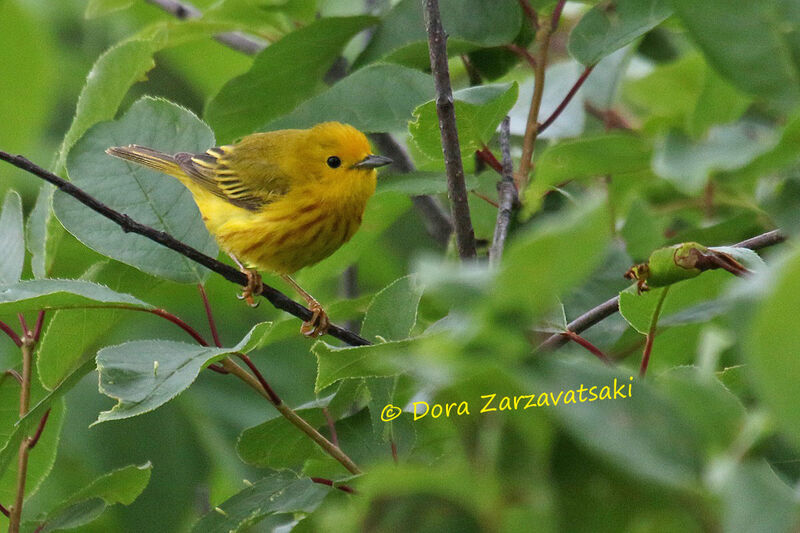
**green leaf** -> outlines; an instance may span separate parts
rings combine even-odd
[[[798,59],[800,50],[797,27],[800,22],[800,12],[792,2],[773,2],[769,0],[759,0],[743,3],[732,10],[730,3],[725,0],[709,0],[701,3],[690,0],[672,0],[672,6],[693,39],[706,56],[710,64],[724,77],[734,85],[747,93],[787,108],[797,103],[800,98],[800,76]]]
[[[799,157],[797,147],[800,143],[800,113],[795,113],[787,119],[787,122],[781,132],[780,138],[773,148],[757,156],[747,165],[736,172],[736,174],[748,177],[757,178],[763,175],[789,165],[797,161]]]
[[[107,304],[116,304],[151,310],[152,306],[130,295],[119,293],[99,284],[81,280],[65,280],[43,279],[23,281],[0,289],[0,310],[11,309],[18,311],[62,309],[89,307]]]
[[[144,78],[146,73],[155,65],[152,55],[154,51],[152,43],[138,40],[131,40],[116,45],[108,50],[95,62],[79,97],[75,115],[60,147],[56,169],[61,169],[66,163],[67,155],[74,144],[91,126],[100,121],[112,119],[130,86]]]
[[[42,522],[47,523],[43,531],[55,531],[65,529],[70,529],[84,525],[96,519],[108,506],[120,503],[124,505],[130,505],[141,493],[146,487],[150,479],[152,466],[149,462],[140,466],[131,465],[115,470],[97,478],[87,486],[79,490],[55,508],[47,513]]]
[[[612,0],[599,3],[586,13],[571,31],[568,44],[569,54],[585,65],[591,65],[633,41],[659,24],[672,14],[672,10],[667,0]]]
[[[554,187],[568,180],[591,178],[607,175],[624,178],[649,171],[652,150],[647,140],[641,137],[624,134],[605,134],[564,141],[548,147],[536,163],[536,177],[525,191],[526,213],[533,213],[540,207],[543,195]]]
[[[671,369],[657,376],[656,381],[659,390],[666,394],[680,410],[685,418],[693,427],[704,447],[704,451],[707,457],[712,457],[727,451],[741,431],[744,424],[745,410],[740,401],[720,382],[711,374],[702,374],[697,367],[682,366]]]
[[[366,346],[338,348],[321,341],[314,344],[311,351],[317,356],[318,370],[315,390],[320,391],[342,379],[357,377],[391,376],[399,374],[412,368],[413,362],[408,352],[414,340],[404,340]]]
[[[719,484],[718,491],[722,504],[721,516],[723,530],[730,533],[769,533],[779,531],[792,531],[798,527],[798,506],[796,494],[776,473],[766,460],[752,459],[743,462],[729,465],[724,478]]]
[[[134,2],[134,0],[89,0],[84,15],[88,19],[96,18],[110,13],[129,8]]]
[[[28,218],[26,226],[26,246],[31,256],[31,269],[35,279],[47,278],[48,265],[47,260],[48,238],[48,227],[51,223],[52,217],[52,200],[55,188],[45,183],[40,189],[36,202]]]
[[[163,100],[144,97],[136,102],[120,120],[95,125],[75,146],[69,155],[68,170],[74,184],[110,207],[125,213],[138,222],[168,233],[188,245],[212,257],[217,256],[217,246],[203,224],[200,213],[188,189],[175,179],[146,168],[110,156],[104,152],[110,146],[137,144],[151,147],[169,153],[186,152],[202,152],[215,144],[213,135],[206,125],[189,111]],[[120,227],[59,191],[54,198],[55,213],[69,232],[92,249],[151,274],[180,282],[200,283],[210,272],[186,257],[140,235],[123,233]]]
[[[462,157],[472,154],[490,141],[502,120],[517,100],[518,87],[517,83],[505,84],[484,85],[454,92],[456,120]],[[429,158],[439,160],[443,158],[440,132],[435,100],[432,100],[414,109],[414,121],[409,124],[409,131],[417,147]]]
[[[238,137],[252,132],[259,127],[289,111],[317,91],[325,73],[340,54],[342,49],[354,35],[375,22],[374,17],[343,17],[321,19],[289,34],[257,55],[251,68],[248,72],[229,81],[207,106],[205,116],[214,129],[221,143],[227,143]]]
[[[441,0],[440,5],[443,26],[448,36],[448,54],[452,55],[469,51],[481,47],[492,47],[511,43],[519,33],[522,21],[521,10],[516,0],[495,0],[489,9],[484,0]],[[430,67],[427,45],[427,38],[422,12],[422,3],[416,0],[400,0],[382,20],[366,48],[354,63],[355,69],[379,60],[399,63],[418,68]]]
[[[508,247],[501,270],[498,274],[492,297],[497,307],[506,310],[519,310],[536,315],[555,305],[557,297],[583,281],[602,260],[610,237],[607,223],[608,212],[597,202],[592,202],[565,214],[561,214],[540,225],[534,230],[518,236]]]
[[[254,525],[272,515],[283,513],[311,513],[333,489],[322,484],[314,483],[308,478],[300,479],[290,472],[270,472],[269,475],[230,498],[208,513],[195,524],[192,531],[200,533],[224,533],[237,532]]]
[[[560,406],[554,406],[552,400],[546,412],[560,423],[566,432],[595,455],[602,458],[620,470],[642,479],[669,487],[685,489],[696,485],[699,479],[701,464],[695,433],[673,405],[647,383],[633,379],[629,373],[609,368],[585,359],[542,358],[537,360],[536,373],[529,378],[537,394],[547,394],[556,397],[565,390]],[[572,390],[576,401],[581,399],[580,387],[585,387],[582,396],[588,401],[566,404],[570,396],[567,391]],[[603,387],[608,387],[609,399],[598,399],[603,393]],[[599,396],[590,402],[592,392]]]
[[[697,314],[692,318],[684,314],[682,320],[677,320],[676,323],[692,323],[704,316],[709,317],[713,311],[703,307],[692,309],[696,305],[712,300],[719,294],[722,284],[735,278],[726,271],[717,270],[703,273],[695,278],[681,281],[670,286],[670,292],[664,303],[663,309],[659,323],[666,324],[670,322],[671,315],[681,312],[685,309]],[[636,330],[645,336],[648,332],[651,318],[663,288],[655,288],[637,295],[636,286],[632,285],[620,293],[619,303],[621,316]]]
[[[651,206],[640,198],[636,198],[632,203],[628,212],[621,234],[625,241],[627,252],[635,262],[644,262],[649,256],[653,249],[662,245],[664,241],[663,232],[664,228],[658,217],[654,214]]]
[[[278,416],[256,426],[244,430],[239,437],[236,447],[237,452],[242,460],[255,466],[276,469],[296,469],[302,466],[305,461],[314,458],[322,458],[326,455],[317,444],[284,417]],[[295,412],[313,427],[318,429],[327,423],[321,407],[296,408]]]
[[[779,425],[796,444],[800,444],[800,412],[796,407],[800,401],[800,390],[797,386],[797,377],[800,373],[800,360],[797,356],[797,348],[800,344],[800,329],[796,327],[797,311],[796,303],[800,297],[800,253],[795,252],[784,262],[780,269],[769,275],[770,285],[769,292],[759,304],[745,340],[747,347],[743,352],[747,359],[759,396],[770,409]]]
[[[423,290],[414,276],[405,276],[394,281],[375,295],[365,315],[360,334],[372,342],[382,341],[397,341],[407,339],[417,320],[417,310]]]
[[[16,393],[16,399],[5,402],[0,410],[0,442],[5,443],[6,449],[11,448],[8,453],[9,462],[0,461],[0,501],[14,501],[17,490],[17,469],[16,456],[22,435],[18,435],[15,425],[18,421],[19,405],[19,384],[9,377],[0,382],[0,389],[11,388],[11,394]],[[33,453],[29,455],[27,467],[25,492],[26,498],[34,494],[50,472],[55,461],[65,409],[64,401],[60,399],[50,405],[50,413],[45,427]],[[43,388],[33,381],[31,396],[33,403],[43,396]],[[28,429],[26,436],[33,435],[41,417],[43,411]]]
[[[687,132],[695,138],[699,138],[714,125],[729,123],[739,118],[747,109],[751,103],[751,98],[745,95],[731,85],[710,68],[706,67],[705,72],[705,78],[702,91],[699,95],[693,112],[688,117]]]
[[[154,410],[178,395],[193,383],[201,369],[231,353],[252,351],[264,342],[272,324],[268,321],[255,325],[236,346],[229,348],[215,348],[163,340],[140,340],[104,348],[97,353],[97,365],[100,376],[99,391],[119,401],[111,410],[102,412],[94,424],[131,417]]]
[[[99,347],[97,343],[111,330],[128,310],[113,308],[114,304],[95,302],[86,307],[59,310],[49,315],[49,320],[38,345],[36,365],[40,381],[48,389],[53,389],[66,376],[94,355]],[[153,283],[153,279],[137,270],[117,262],[107,262],[92,266],[84,275],[83,279],[121,293],[132,292],[143,287],[158,288],[160,283]],[[153,307],[141,301],[137,306],[129,303],[122,304],[135,309],[147,309]]]
[[[712,128],[704,140],[693,143],[688,137],[673,131],[666,138],[655,150],[652,163],[654,172],[669,181],[682,192],[691,195],[699,193],[705,186],[710,175],[719,171],[728,171],[740,168],[749,163],[759,155],[773,148],[777,141],[772,130],[749,123],[738,123],[731,125]]]
[[[302,103],[290,113],[267,124],[260,124],[263,131],[290,128],[306,128],[320,122],[333,120],[349,124],[364,132],[380,132],[405,130],[416,106],[429,99],[434,90],[431,76],[418,71],[397,65],[385,64],[376,64],[360,70],[346,77],[322,93]]]
[[[51,417],[55,416],[52,420],[48,419],[48,428],[53,420],[55,429],[51,428],[52,432],[58,433],[58,428],[63,413],[64,403],[60,398],[70,390],[87,374],[94,369],[94,361],[87,361],[63,381],[52,391],[39,400],[41,388],[35,380],[32,385],[32,401],[34,405],[22,419],[17,420],[18,409],[11,407],[4,410],[0,408],[0,415],[13,417],[9,420],[16,421],[12,430],[6,435],[0,435],[0,442],[5,442],[0,451],[0,473],[5,473],[16,457],[21,440],[34,432],[42,417],[48,409],[52,409]],[[8,375],[4,382],[0,377],[0,392],[4,391],[5,383],[15,382]],[[13,401],[5,401],[0,405],[7,406],[14,406]],[[6,391],[6,393],[14,394],[14,391]],[[4,424],[0,422],[0,428]]]
[[[22,208],[21,197],[14,191],[9,191],[6,195],[0,215],[0,240],[3,244],[3,251],[0,255],[0,285],[7,285],[19,282],[24,264],[25,252]]]

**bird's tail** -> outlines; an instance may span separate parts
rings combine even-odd
[[[110,155],[133,162],[169,175],[179,177],[184,174],[179,165],[173,156],[153,149],[138,145],[133,144],[128,146],[116,147],[110,147],[105,151]]]

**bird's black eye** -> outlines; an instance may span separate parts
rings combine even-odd
[[[332,156],[327,159],[327,163],[329,167],[334,169],[339,167],[341,165],[341,161],[339,157],[335,156]]]

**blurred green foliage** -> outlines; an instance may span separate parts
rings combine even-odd
[[[10,506],[16,491],[16,450],[49,410],[49,420],[30,458],[22,531],[78,528],[82,531],[494,531],[796,531],[800,525],[800,376],[797,304],[800,299],[800,252],[791,244],[760,250],[763,258],[725,247],[754,274],[742,279],[717,270],[671,285],[657,323],[647,378],[634,378],[663,288],[640,294],[621,276],[663,246],[688,241],[723,247],[778,227],[792,241],[800,228],[800,107],[797,25],[800,11],[793,0],[739,2],[673,0],[568,2],[550,46],[539,123],[557,108],[586,66],[597,65],[565,110],[536,140],[533,170],[498,269],[488,269],[485,259],[463,265],[431,236],[413,198],[427,193],[446,203],[446,182],[420,0],[197,0],[202,18],[180,21],[144,0],[0,0],[0,150],[21,154],[69,178],[107,204],[213,255],[218,252],[186,190],[173,179],[107,157],[105,147],[136,142],[166,151],[199,150],[256,131],[343,120],[368,133],[389,133],[409,152],[416,171],[384,168],[357,235],[330,258],[297,274],[298,282],[324,303],[334,321],[360,331],[374,346],[348,347],[328,336],[314,342],[298,334],[298,321],[264,303],[255,311],[233,298],[239,288],[161,246],[121,231],[67,196],[8,165],[0,165],[0,321],[19,333],[18,312],[33,326],[38,310],[47,310],[33,370],[31,412],[18,419],[19,386],[12,373],[0,375],[0,505]],[[533,71],[515,47],[537,54],[536,33],[522,4],[533,5],[540,22],[551,16],[555,0],[441,0],[467,188],[495,200],[498,175],[473,156],[485,144],[500,158],[496,130],[505,114],[511,115],[511,152],[517,169],[534,87]],[[202,369],[234,351],[247,351],[283,402],[341,447],[365,473],[353,476],[244,383]],[[614,362],[606,366],[575,342],[553,353],[536,350],[546,337],[564,332],[569,320],[618,294],[620,310],[581,335]],[[224,348],[202,347],[154,310],[165,308],[210,341],[212,336],[196,283],[205,284]],[[469,206],[482,256],[493,236],[497,207],[472,194]],[[254,57],[230,48],[213,36],[236,30],[268,46]],[[0,369],[20,369],[20,351],[9,335],[0,335]],[[282,280],[267,275],[264,281],[292,295]]]

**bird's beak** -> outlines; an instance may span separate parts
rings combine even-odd
[[[390,158],[384,156],[371,154],[366,157],[361,161],[352,166],[356,168],[372,169],[390,164],[393,162]]]

